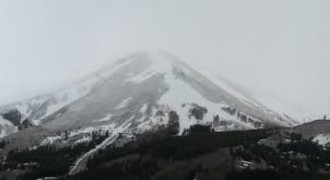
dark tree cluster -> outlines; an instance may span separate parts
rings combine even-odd
[[[330,172],[330,166],[329,168],[330,160],[330,148],[329,146],[325,146],[325,147],[318,144],[318,142],[315,142],[311,139],[303,139],[301,135],[299,134],[292,133],[291,136],[291,142],[289,143],[280,143],[278,146],[279,151],[287,156],[290,156],[291,160],[293,158],[297,159],[298,158],[304,157],[301,161],[301,166],[305,165],[310,171],[314,171],[316,172],[320,170],[324,170]]]
[[[212,126],[210,125],[206,125],[196,124],[191,126],[190,125],[189,129],[185,129],[183,133],[185,135],[191,134],[202,133],[210,133],[212,130]]]
[[[73,165],[74,161],[78,158],[83,154],[94,148],[99,144],[109,137],[109,133],[100,134],[98,131],[92,132],[92,141],[88,142],[67,146],[59,148],[52,144],[44,146],[41,146],[35,149],[22,149],[10,151],[7,155],[6,161],[0,168],[2,170],[10,168],[11,169],[26,169],[28,170],[23,179],[37,179],[41,177],[54,176],[60,176],[68,172],[71,165]]]
[[[187,180],[194,179],[197,173],[202,169],[200,165],[196,163],[173,164],[172,160],[144,155],[142,156],[126,156],[125,160],[119,161],[113,164],[106,167],[96,168],[90,168],[89,170],[76,175],[77,176],[70,177],[70,179],[85,180],[93,179],[96,177],[101,180],[113,179],[118,180],[166,180],[170,179],[179,180]],[[161,171],[165,169],[165,171]]]
[[[203,120],[204,116],[208,111],[206,107],[199,106],[198,104],[194,103],[193,104],[192,102],[191,107],[189,110],[189,114],[190,112],[189,116],[195,117],[195,119],[199,120]]]
[[[271,170],[257,170],[255,171],[245,171],[239,172],[235,171],[231,172],[226,175],[226,180],[280,180],[280,175],[278,172]]]
[[[259,163],[261,163],[262,160],[266,160],[267,161],[269,165],[276,165],[277,162],[279,157],[275,150],[269,147],[263,145],[259,145],[258,143],[249,142],[245,142],[241,144],[241,146],[231,149],[231,155],[232,155],[234,159],[242,159],[248,161]]]
[[[279,142],[277,149],[275,149],[256,143],[243,143],[242,146],[237,147],[231,150],[231,153],[234,159],[241,159],[257,163],[266,162],[268,167],[266,168],[275,170],[281,174],[285,176],[294,177],[298,174],[307,173],[314,177],[319,176],[321,171],[326,172],[330,172],[330,148],[321,146],[316,142],[314,142],[310,139],[303,139],[301,135],[293,133],[290,136],[290,142]]]
[[[247,123],[247,119],[248,120],[246,115],[239,112],[238,111],[237,115],[240,120],[245,123]]]
[[[12,109],[14,110],[10,110],[2,114],[3,118],[9,121],[14,125],[17,126],[21,125],[22,115],[17,109]]]
[[[248,118],[248,122],[254,125],[255,128],[261,128],[262,127],[262,123],[254,120],[252,118]]]
[[[21,130],[22,130],[29,127],[33,126],[33,123],[27,118],[23,120],[22,118],[23,118],[22,114],[16,109],[12,109],[14,110],[10,110],[2,114],[2,117],[7,120],[11,122],[14,126],[18,126],[18,129]]]
[[[295,173],[281,172],[273,170],[253,170],[251,171],[233,171],[227,174],[226,176],[226,180],[329,180],[329,175],[325,174],[305,173],[307,172]]]
[[[144,136],[137,137],[137,141],[129,143],[120,148],[112,147],[110,146],[98,153],[88,161],[88,169],[94,169],[101,166],[102,164],[125,157],[135,155],[143,157],[147,157],[156,160],[158,163],[178,161],[185,161],[190,159],[219,149],[219,148],[236,146],[246,141],[250,141],[255,142],[262,138],[266,137],[269,134],[264,130],[260,130],[256,131],[239,131],[216,133],[195,133],[184,136],[173,136],[161,137],[156,134],[150,134],[146,137]]]
[[[177,135],[179,132],[180,127],[179,122],[179,115],[174,111],[170,111],[168,115],[169,115],[169,120],[167,126],[168,131],[170,135]]]
[[[220,122],[220,118],[219,115],[215,115],[214,117],[213,115],[213,123],[219,123]]]
[[[234,115],[237,111],[235,108],[227,107],[222,107],[221,109],[231,115]]]
[[[23,122],[19,124],[18,129],[21,130],[25,129],[34,125],[33,124],[28,118],[26,119],[23,121],[21,121]]]
[[[0,142],[0,149],[4,149],[6,146],[6,145],[10,144],[9,143],[8,139],[7,141],[4,140]]]

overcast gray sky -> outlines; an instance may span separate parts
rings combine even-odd
[[[0,0],[0,104],[4,104],[49,91],[67,84],[99,68],[104,64],[132,52],[147,49],[164,49],[201,68],[213,68],[233,80],[246,86],[276,94],[287,100],[318,112],[330,113],[330,0],[324,0],[19,0]]]

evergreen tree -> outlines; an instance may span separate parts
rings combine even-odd
[[[178,116],[177,112],[173,111],[170,111],[168,115],[169,115],[169,121],[167,126],[169,133],[169,134],[174,135],[178,134],[179,132],[179,114]]]

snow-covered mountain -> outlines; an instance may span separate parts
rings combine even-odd
[[[104,129],[114,131],[119,128],[128,131],[141,132],[153,129],[167,124],[169,119],[169,112],[173,111],[177,113],[179,119],[180,133],[194,124],[212,124],[216,130],[222,131],[227,130],[249,129],[262,128],[268,126],[289,126],[296,125],[297,121],[274,111],[231,87],[220,79],[197,71],[176,57],[166,52],[139,52],[123,58],[67,88],[55,93],[34,98],[0,108],[0,137],[3,137],[21,130],[35,125],[50,132],[69,131],[70,137],[95,130]],[[42,138],[46,141],[51,141],[54,137]]]

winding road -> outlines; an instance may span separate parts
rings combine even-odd
[[[111,144],[118,138],[119,134],[114,134],[116,135],[113,135],[104,140],[101,144],[97,145],[94,149],[91,150],[86,153],[74,163],[74,165],[71,169],[69,173],[69,175],[74,175],[86,169],[87,167],[87,163],[89,158],[95,154],[98,150],[103,148],[108,145]]]

